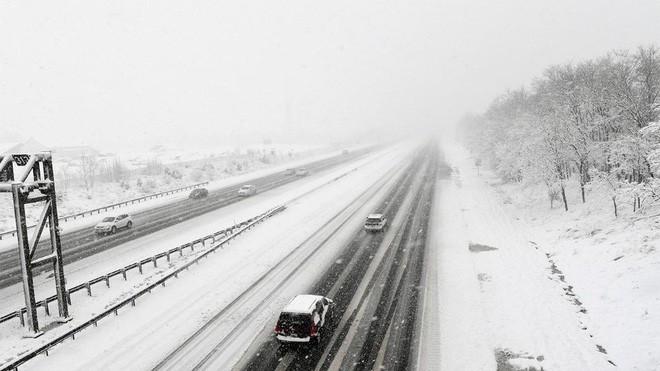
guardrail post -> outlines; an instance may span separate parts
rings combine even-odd
[[[194,249],[194,241],[190,243],[190,248],[192,252],[196,251]]]
[[[72,292],[68,291],[66,293],[66,298],[69,305],[71,305],[72,304],[71,299],[71,293]]]
[[[85,286],[87,290],[88,296],[92,296],[91,286],[89,282],[88,281],[85,285]]]
[[[170,253],[169,249],[166,253],[166,257],[168,264],[170,261]]]
[[[143,263],[139,262],[136,264],[138,265],[139,273],[142,274],[143,274],[142,264]]]
[[[180,246],[177,248],[180,256],[181,257],[183,256],[182,247],[183,246]]]
[[[44,307],[46,315],[49,316],[50,316],[50,313],[48,304],[48,300],[47,299],[42,302],[42,306]]]
[[[126,269],[124,268],[121,269],[122,275],[125,281],[127,281],[127,278]]]
[[[109,289],[110,288],[110,284],[109,277],[110,276],[106,275],[105,275],[104,279],[105,278],[106,285]]]
[[[156,267],[157,269],[157,259],[154,255],[154,257],[152,257],[152,261],[155,269]]]
[[[23,311],[21,310],[17,311],[17,313],[22,327],[23,326],[24,328],[25,324],[25,319],[23,315]]]

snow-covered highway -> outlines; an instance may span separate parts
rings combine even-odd
[[[113,249],[112,253],[105,252],[69,265],[66,270],[70,283],[129,261],[134,261],[136,255],[143,255],[157,250],[164,245],[168,247],[193,235],[198,235],[201,230],[217,229],[220,225],[231,225],[233,220],[237,221],[262,211],[272,205],[294,200],[285,214],[292,216],[291,231],[276,227],[276,231],[259,231],[260,241],[257,246],[252,245],[250,249],[236,249],[237,242],[213,258],[221,260],[233,272],[238,269],[245,274],[234,274],[207,281],[215,284],[222,283],[222,293],[230,295],[236,293],[241,286],[240,281],[249,278],[251,274],[258,273],[263,264],[269,264],[265,259],[270,253],[279,256],[284,250],[280,249],[273,249],[276,239],[274,233],[281,235],[279,243],[291,243],[293,236],[301,236],[308,232],[311,225],[325,225],[324,217],[334,208],[346,203],[344,196],[352,192],[368,189],[374,176],[382,176],[394,166],[406,160],[409,149],[400,147],[376,152],[366,158],[336,169],[318,173],[304,180],[268,191],[234,205],[228,206],[216,212],[204,215],[163,230],[156,236],[146,236]],[[10,338],[3,336],[4,344],[11,344],[8,352],[3,354],[6,360],[11,350],[26,349],[26,343],[39,343],[45,341],[48,337],[57,328],[39,339],[27,340],[21,344],[12,343]],[[241,259],[241,252],[251,251],[255,249],[262,252],[249,259],[255,266],[245,269],[246,264]],[[74,305],[72,308],[74,319],[69,325],[74,325],[81,316],[85,317],[85,308]],[[188,310],[206,312],[222,307],[216,304],[203,306],[194,306]],[[4,303],[20,304],[20,295],[10,294]],[[91,309],[100,307],[98,301],[105,293],[100,293],[98,298],[91,298],[98,303],[91,305]],[[61,354],[56,347],[48,359],[49,363],[53,361],[55,354]],[[305,210],[306,214],[295,215],[298,204]],[[122,296],[126,294],[113,289],[106,293]],[[119,322],[126,323],[122,318],[134,311],[130,310],[118,317]],[[164,291],[174,291],[175,285],[169,285]],[[185,301],[187,307],[200,300]],[[212,263],[205,263],[199,267],[210,267]],[[140,311],[143,304],[138,304],[135,311]],[[100,346],[106,351],[115,347]],[[104,333],[102,343],[109,341]],[[328,189],[336,195],[328,197]],[[153,322],[150,320],[144,320],[145,326]],[[70,342],[74,346],[79,346],[80,342]],[[356,218],[361,223],[363,215]],[[209,290],[204,288],[203,292],[207,294]],[[99,328],[103,329],[104,324],[99,324]],[[61,346],[66,349],[68,342]],[[133,323],[128,317],[127,323]],[[265,228],[259,225],[258,230]],[[40,362],[38,357],[34,363]]]

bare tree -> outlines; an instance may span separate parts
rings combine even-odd
[[[71,179],[70,178],[71,176],[69,170],[69,166],[68,164],[64,164],[59,170],[58,179],[58,183],[61,184],[64,191],[67,191],[69,187]]]
[[[88,190],[93,189],[95,180],[96,174],[99,164],[95,155],[90,155],[86,154],[83,149],[81,156],[81,161],[80,176],[84,184],[87,192]]]

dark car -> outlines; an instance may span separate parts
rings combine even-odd
[[[331,299],[318,295],[298,295],[282,310],[275,328],[275,336],[280,343],[312,343],[317,344],[321,341],[322,335],[327,329],[327,325],[332,318],[333,302]]]
[[[192,190],[188,197],[191,199],[199,199],[207,197],[209,192],[208,191],[206,188],[197,188],[193,190]]]

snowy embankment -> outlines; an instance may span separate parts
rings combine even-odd
[[[628,310],[613,312],[612,303],[629,303],[618,307],[631,309],[642,296],[639,291],[611,290],[620,285],[616,270],[608,272],[609,267],[603,264],[603,248],[586,244],[579,248],[568,249],[551,238],[552,233],[542,234],[524,218],[522,209],[505,203],[501,194],[488,181],[489,175],[478,175],[467,152],[453,145],[445,145],[443,149],[453,173],[439,182],[433,216],[436,232],[431,238],[432,260],[427,280],[438,280],[438,291],[427,289],[427,305],[438,305],[439,330],[426,330],[422,339],[423,349],[421,364],[437,362],[442,370],[544,369],[549,370],[602,370],[615,369],[614,362],[622,369],[650,370],[656,368],[659,360],[648,353],[657,340],[650,336],[635,338],[640,324],[656,328],[645,332],[658,334],[658,325],[642,317],[651,315]],[[636,256],[635,268],[649,271]],[[432,345],[433,339],[439,339],[439,348]],[[600,275],[600,281],[589,275]],[[425,318],[434,318],[426,312]]]
[[[85,280],[143,257],[231,225],[234,220],[239,221],[258,214],[278,204],[287,203],[289,207],[284,213],[266,221],[218,252],[153,294],[138,300],[137,307],[120,310],[120,316],[102,320],[98,329],[89,329],[76,336],[77,341],[68,341],[56,347],[49,357],[39,357],[24,367],[30,368],[69,369],[79,367],[86,369],[101,369],[116,368],[118,364],[134,369],[146,368],[158,361],[167,351],[178,344],[210,316],[219,310],[316,229],[323,225],[350,199],[370,186],[371,182],[405,159],[410,151],[409,144],[375,152],[368,157],[337,168],[328,170],[258,195],[216,211],[142,238],[65,267],[69,285]],[[150,269],[143,278],[134,273],[125,284],[121,279],[109,289],[101,285],[95,288],[91,298],[79,295],[71,309],[73,321],[52,329],[38,339],[20,339],[23,330],[16,324],[0,327],[1,361],[7,360],[14,354],[44,342],[54,334],[87,319],[92,315],[143,286],[144,282],[164,274],[170,267],[163,264],[162,268]],[[264,308],[256,334],[291,296],[313,281],[302,279],[294,282],[298,285]],[[347,242],[340,240],[333,244],[317,264],[311,263],[304,275],[312,277],[318,273],[319,264],[330,264],[335,254]],[[0,291],[3,307],[21,306],[20,286],[16,286]],[[52,284],[43,285],[45,277],[41,277],[37,296],[46,295]],[[372,210],[366,209],[363,215],[357,215],[360,221]],[[249,343],[236,346],[248,347]]]
[[[561,203],[551,210],[544,187],[521,184],[502,184],[487,173],[481,181],[497,192],[497,199],[508,214],[515,216],[529,240],[548,256],[549,263],[554,266],[555,276],[566,285],[570,284],[574,302],[579,303],[583,311],[582,321],[587,328],[587,332],[595,338],[621,370],[660,370],[660,251],[660,221],[657,208],[644,210],[633,213],[632,205],[619,200],[619,216],[615,219],[611,199],[605,190],[589,189],[586,196],[586,202],[582,203],[578,183],[568,184],[567,191],[569,211],[565,212]]]

